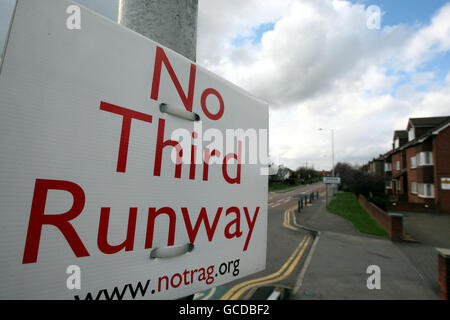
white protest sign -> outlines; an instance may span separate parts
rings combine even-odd
[[[232,281],[265,268],[267,223],[267,176],[261,174],[267,167],[264,162],[267,151],[268,105],[172,51],[84,8],[73,10],[74,2],[57,0],[18,0],[0,75],[0,266],[0,298],[21,299],[145,299],[178,298]],[[256,133],[257,161],[248,140]],[[81,21],[66,22],[72,13]]]

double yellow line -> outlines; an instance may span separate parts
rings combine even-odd
[[[236,300],[244,293],[253,287],[257,287],[272,283],[278,282],[284,279],[290,275],[298,264],[305,251],[309,244],[311,240],[311,236],[306,235],[283,266],[276,272],[266,276],[259,278],[243,282],[231,288],[225,295],[221,297],[221,300]]]
[[[283,226],[287,228],[292,230],[297,231],[300,229],[292,225],[291,224],[291,213],[294,208],[290,208],[284,212],[284,217]]]

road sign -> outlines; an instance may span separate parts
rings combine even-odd
[[[232,281],[265,268],[267,223],[267,177],[260,174],[266,167],[261,161],[246,163],[245,151],[250,148],[239,133],[258,132],[258,147],[267,140],[268,108],[266,104],[176,53],[70,1],[54,0],[27,1],[18,0],[0,75],[0,234],[0,298],[76,299],[119,298],[125,299],[178,298]]]
[[[340,177],[323,177],[323,183],[328,184],[340,184],[341,182]]]

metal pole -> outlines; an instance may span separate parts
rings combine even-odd
[[[196,61],[197,28],[198,0],[120,0],[118,19],[119,24],[123,25],[181,54],[194,62]]]

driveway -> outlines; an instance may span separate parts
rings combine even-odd
[[[405,253],[421,275],[429,284],[434,292],[438,292],[439,288],[438,279],[438,256],[435,248],[450,248],[450,215],[446,214],[416,213],[412,212],[398,212],[404,215],[404,231],[411,236],[417,242],[404,242],[396,243],[399,248]]]
[[[440,214],[420,213],[402,212],[404,215],[404,227],[407,233],[411,235],[416,240],[419,242],[430,246],[442,248],[450,248],[450,214]]]

